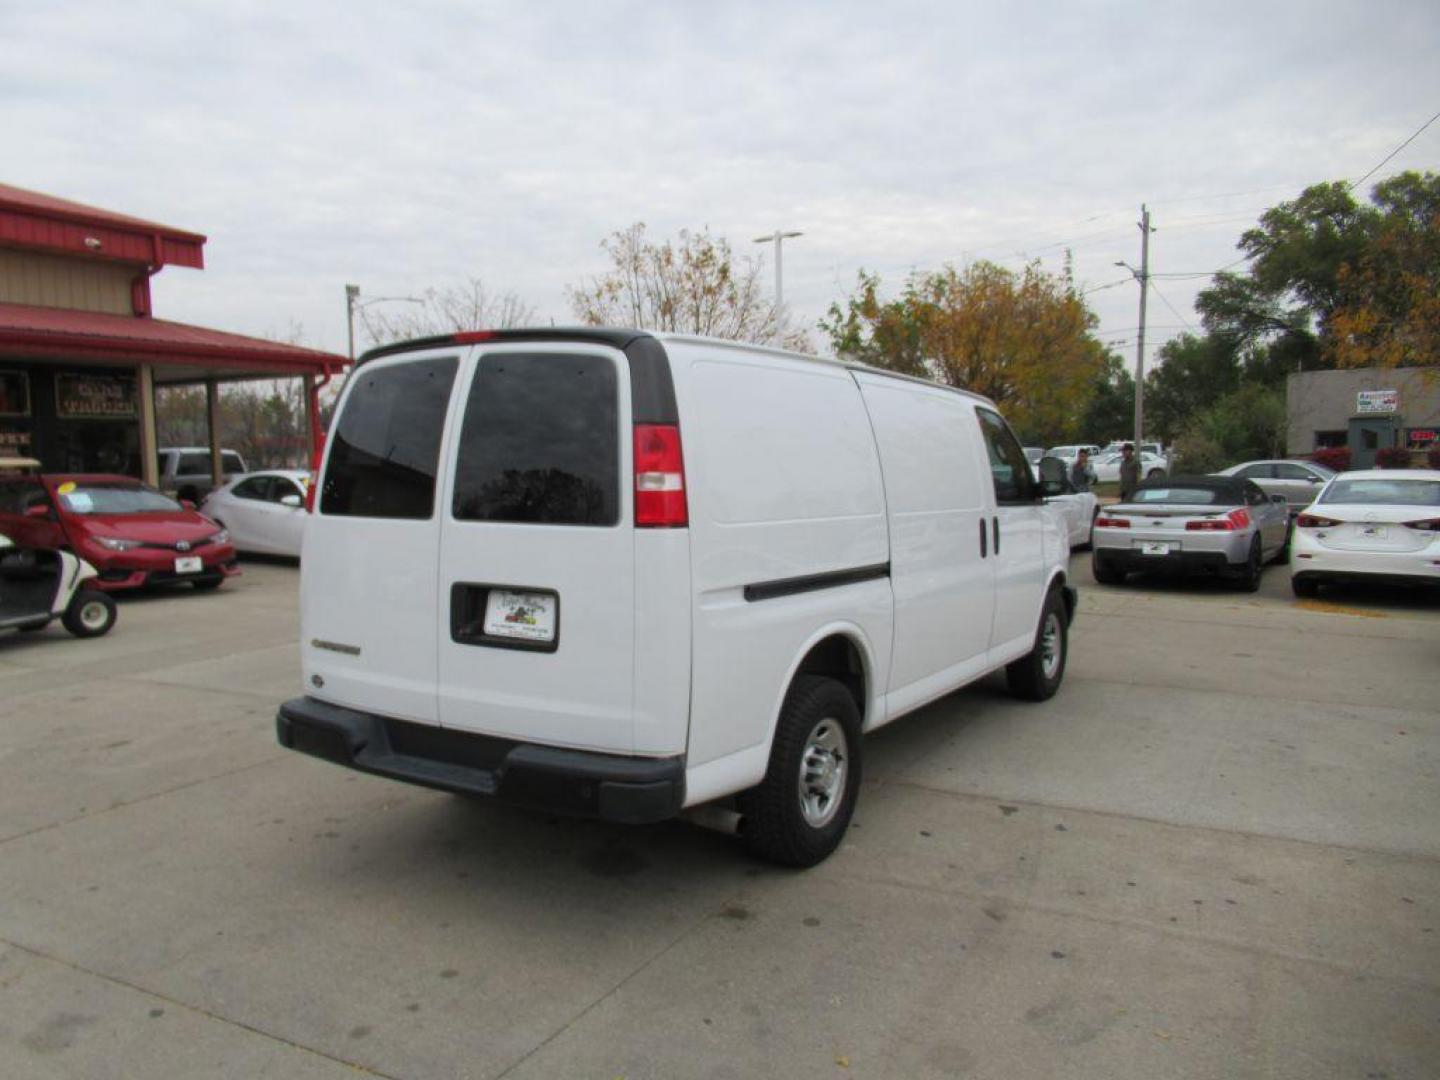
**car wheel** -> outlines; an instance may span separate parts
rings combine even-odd
[[[1042,608],[1033,647],[1030,653],[1006,666],[1007,683],[1011,693],[1018,698],[1033,701],[1047,700],[1055,694],[1063,678],[1068,650],[1068,631],[1064,601],[1059,591],[1053,588],[1048,595]]]
[[[742,837],[747,849],[761,858],[790,867],[810,867],[822,861],[839,846],[853,813],[861,776],[861,736],[859,711],[847,688],[832,678],[799,675],[788,692],[779,719],[765,779],[758,786],[742,794],[737,802],[743,818]]]
[[[1312,598],[1318,595],[1320,582],[1314,576],[1292,576],[1291,581],[1292,593],[1298,598]]]
[[[1146,475],[1146,479],[1154,479],[1164,477],[1166,474],[1164,469],[1158,467],[1150,470]]]
[[[102,592],[91,590],[80,590],[71,600],[62,618],[65,628],[73,635],[83,638],[96,637],[106,634],[113,626],[116,620],[117,610],[114,600]]]
[[[1110,561],[1094,553],[1092,557],[1092,573],[1095,580],[1098,584],[1115,586],[1123,585],[1126,579],[1126,572],[1113,566]]]
[[[1259,590],[1263,568],[1263,560],[1261,540],[1258,533],[1252,540],[1247,560],[1240,573],[1239,582],[1240,588],[1244,591],[1253,593]]]

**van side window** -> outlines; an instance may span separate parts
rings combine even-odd
[[[618,523],[620,502],[617,380],[613,363],[600,356],[527,354],[485,356],[476,369],[465,410],[457,454],[453,510],[457,520],[559,525],[610,526]]]
[[[977,408],[991,469],[997,503],[1001,504],[1034,501],[1034,482],[1027,459],[1019,442],[999,415],[985,408]]]
[[[329,515],[427,520],[433,512],[435,480],[446,411],[457,367],[455,356],[359,369],[334,432],[321,493],[321,513]]]

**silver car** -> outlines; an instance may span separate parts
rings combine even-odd
[[[1335,471],[1314,462],[1290,459],[1276,459],[1245,462],[1219,471],[1216,475],[1231,476],[1252,480],[1269,495],[1284,495],[1292,516],[1312,503],[1323,485],[1336,475]]]
[[[1247,591],[1258,590],[1263,565],[1267,560],[1284,561],[1288,554],[1289,514],[1283,495],[1267,496],[1253,481],[1223,476],[1183,476],[1143,481],[1129,501],[1102,507],[1093,527],[1092,566],[1095,579],[1102,584],[1122,584],[1130,571],[1196,572],[1232,577]]]

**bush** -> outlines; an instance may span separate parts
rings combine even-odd
[[[1318,464],[1337,472],[1342,472],[1350,469],[1351,459],[1351,450],[1347,447],[1329,447],[1317,449],[1310,458]]]
[[[1394,468],[1398,469],[1409,468],[1411,456],[1407,447],[1388,447],[1377,450],[1375,464],[1377,468]]]
[[[1430,446],[1427,453],[1428,468],[1440,470],[1440,444]]]

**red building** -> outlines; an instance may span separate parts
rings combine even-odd
[[[149,280],[168,264],[202,270],[205,236],[0,184],[0,457],[36,457],[47,471],[123,472],[158,482],[154,397],[157,385],[204,384],[208,392],[213,473],[219,478],[217,383],[230,380],[301,377],[307,392],[312,446],[319,447],[318,390],[348,363],[344,356],[153,318]]]

